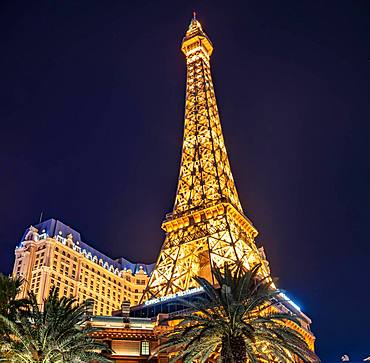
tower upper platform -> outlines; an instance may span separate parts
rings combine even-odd
[[[197,19],[196,19],[195,12],[188,29],[182,42],[181,50],[187,57],[191,54],[197,51],[201,50],[208,59],[210,57],[213,51],[213,47],[212,43],[209,38],[203,30],[201,25]]]

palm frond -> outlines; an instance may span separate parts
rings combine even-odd
[[[257,363],[262,360],[281,362],[294,362],[297,357],[306,362],[319,362],[319,358],[309,348],[306,342],[299,332],[288,325],[288,323],[300,327],[301,323],[299,316],[281,310],[279,299],[281,291],[276,289],[271,278],[261,278],[259,274],[260,265],[253,266],[249,272],[240,266],[232,269],[226,263],[223,268],[213,268],[213,274],[217,284],[217,288],[207,280],[201,277],[195,277],[196,282],[203,288],[205,297],[198,297],[191,301],[185,299],[180,301],[186,308],[185,312],[172,316],[167,320],[174,320],[178,321],[174,330],[168,333],[165,342],[159,346],[158,352],[172,352],[172,362],[182,359],[184,363],[196,361],[204,362],[213,354],[219,354],[221,362],[242,362]]]
[[[93,361],[106,363],[111,361],[102,354],[102,352],[111,352],[110,348],[104,343],[95,340],[90,336],[96,329],[86,325],[87,319],[86,312],[86,304],[78,304],[75,298],[59,297],[59,292],[57,288],[52,288],[48,297],[43,301],[43,309],[40,309],[35,295],[31,292],[28,299],[29,307],[27,314],[18,314],[16,320],[12,321],[0,315],[0,323],[5,324],[10,333],[9,338],[6,344],[2,344],[0,353],[5,362],[13,363],[18,362],[31,363],[35,362],[52,363],[79,362],[83,363]]]

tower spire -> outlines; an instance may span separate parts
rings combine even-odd
[[[212,42],[203,30],[194,14],[180,47],[186,58],[187,74],[183,144],[178,184],[173,211],[168,216],[161,226],[167,234],[157,262],[143,297],[143,301],[156,297],[161,297],[197,286],[193,276],[201,276],[213,283],[212,265],[223,267],[225,263],[235,266],[243,266],[247,269],[258,263],[262,263],[262,274],[269,277],[269,269],[262,250],[258,250],[254,242],[258,232],[249,220],[244,216],[232,175],[222,131],[211,74],[210,59],[213,49]]]
[[[187,62],[187,78],[185,112],[185,123],[181,165],[174,210],[174,214],[182,214],[194,209],[208,205],[223,202],[229,202],[241,213],[242,209],[234,182],[223,137],[210,68],[210,57],[213,51],[212,42],[202,29],[201,25],[194,16],[183,40],[181,50],[185,54]]]

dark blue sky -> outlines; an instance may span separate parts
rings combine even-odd
[[[215,1],[3,1],[0,5],[0,107],[1,132],[0,153],[0,265],[3,272],[11,272],[15,247],[25,227],[37,223],[41,210],[46,218],[55,217],[81,232],[85,241],[110,256],[150,262],[156,259],[164,237],[160,225],[165,213],[170,211],[174,200],[181,148],[185,83],[185,63],[179,47],[194,8],[215,46],[212,62],[214,82],[230,161],[244,210],[260,231],[258,245],[264,245],[274,275],[280,277],[280,284],[313,320],[312,328],[317,336],[317,350],[324,362],[337,360],[344,352],[358,359],[370,354],[369,282],[370,176],[369,156],[370,36],[370,3],[366,1],[236,1],[227,3]]]

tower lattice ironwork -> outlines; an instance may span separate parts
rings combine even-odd
[[[269,268],[262,248],[258,249],[254,240],[258,232],[249,219],[244,215],[233,178],[224,141],[211,74],[210,59],[213,49],[212,43],[194,16],[183,40],[181,50],[185,54],[187,63],[187,74],[184,135],[179,180],[173,212],[167,215],[162,227],[167,234],[155,267],[143,296],[142,301],[188,290],[196,286],[193,276],[202,276],[213,282],[211,265],[223,266],[225,262],[234,265],[242,265],[247,269],[258,263],[262,264],[262,275],[269,276]]]

